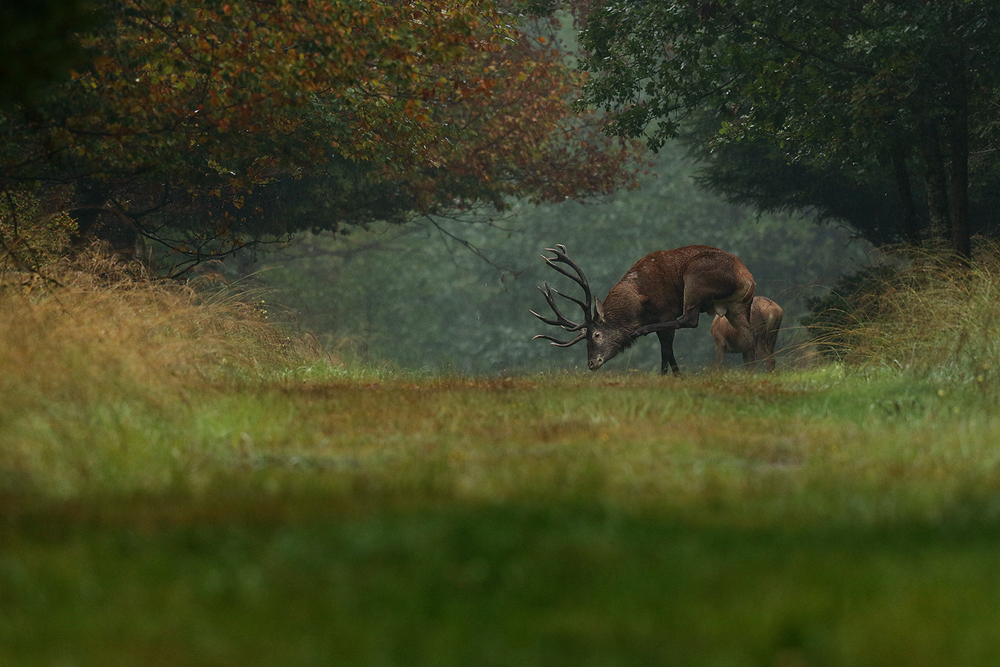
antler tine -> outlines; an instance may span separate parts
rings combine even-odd
[[[559,347],[568,347],[582,340],[586,337],[586,332],[582,332],[570,341],[563,341],[544,334],[540,334],[533,337],[533,339],[545,339],[551,341],[551,345]]]
[[[558,319],[551,319],[544,317],[533,311],[529,311],[545,323],[550,325],[562,327],[565,331],[578,331],[582,329],[587,325],[586,320],[581,323],[577,323],[570,320],[559,310],[552,295],[554,293],[583,306],[580,301],[562,294],[545,283],[545,289],[538,288],[556,315]]]
[[[563,298],[568,300],[576,304],[586,311],[588,307],[586,303],[570,295],[565,294],[561,292],[554,288],[551,288],[551,292],[552,292]]]
[[[576,262],[569,257],[566,247],[562,244],[557,244],[555,248],[546,248],[546,252],[551,252],[557,256],[553,258],[542,256],[549,266],[578,284],[585,291],[585,302],[581,302],[570,297],[566,297],[579,304],[585,311],[588,321],[593,315],[593,298],[589,283],[583,271]],[[558,263],[566,264],[572,268],[576,275],[559,266]]]

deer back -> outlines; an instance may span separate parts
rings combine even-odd
[[[729,307],[736,303],[742,303],[748,293],[752,294],[754,283],[751,274],[737,257],[716,248],[696,245],[650,253],[638,261],[610,291],[601,306],[603,318],[622,326],[633,327],[674,320],[680,317],[689,305],[697,305],[702,312]]]

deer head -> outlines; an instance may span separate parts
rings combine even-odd
[[[544,334],[535,335],[533,339],[544,339],[559,347],[569,347],[582,340],[587,339],[588,367],[596,371],[607,361],[631,345],[636,340],[630,328],[605,319],[602,303],[593,297],[589,282],[581,268],[569,257],[565,245],[559,244],[554,248],[547,248],[555,257],[541,256],[550,267],[577,283],[584,291],[584,301],[551,288],[546,281],[544,288],[539,288],[556,317],[554,319],[545,317],[532,310],[532,314],[546,324],[560,327],[568,332],[579,332],[571,340],[563,340]],[[583,311],[584,318],[582,322],[571,321],[559,310],[554,296],[561,297],[578,305]],[[572,272],[564,268],[561,264],[569,266]]]

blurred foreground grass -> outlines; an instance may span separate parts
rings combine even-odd
[[[0,665],[734,665],[994,665],[1000,651],[1000,435],[994,379],[989,372],[950,379],[836,365],[763,377],[734,372],[678,379],[638,373],[484,378],[429,377],[320,363],[243,301],[209,298],[152,283],[132,290],[83,289],[71,296],[5,295],[0,335]]]
[[[85,408],[47,404],[43,413],[5,420],[0,532],[0,665],[531,665],[989,665],[1000,649],[1000,478],[997,465],[1000,428],[980,396],[887,378],[864,378],[829,369],[763,378],[735,374],[678,380],[635,375],[549,376],[488,380],[417,378],[278,380],[186,387],[179,402],[92,398]]]

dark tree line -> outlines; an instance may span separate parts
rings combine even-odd
[[[906,2],[754,0],[646,2],[612,0],[587,13],[583,41],[589,53],[582,67],[592,74],[584,100],[611,113],[608,131],[627,137],[644,137],[655,150],[669,137],[684,135],[706,161],[703,182],[734,200],[766,210],[814,209],[822,216],[846,221],[861,235],[877,243],[946,239],[957,253],[969,256],[973,234],[996,236],[1000,229],[995,214],[1000,182],[992,157],[997,145],[997,103],[1000,93],[1000,6],[988,0],[934,0]]]

